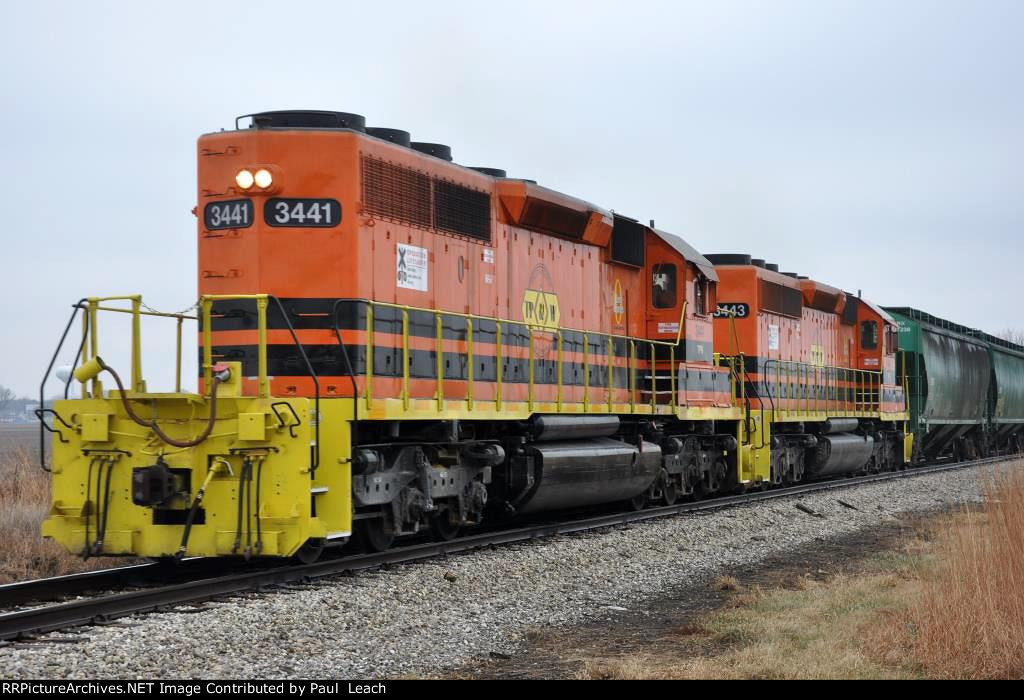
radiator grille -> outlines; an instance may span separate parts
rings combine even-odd
[[[467,236],[486,241],[491,239],[491,195],[485,192],[435,178],[413,169],[373,157],[364,155],[361,160],[362,200],[367,213],[408,225]]]
[[[435,226],[438,230],[455,233],[489,241],[491,228],[491,195],[446,181],[434,180]]]
[[[431,195],[431,181],[428,175],[375,158],[362,157],[362,193],[364,206],[368,213],[393,219],[402,223],[427,228],[432,226]]]

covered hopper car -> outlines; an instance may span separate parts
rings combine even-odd
[[[894,307],[887,309],[899,323],[900,373],[906,380],[911,431],[916,435],[915,459],[928,460],[949,456],[966,459],[998,452],[1019,452],[1024,442],[1024,347],[965,326],[953,323],[912,308]]]

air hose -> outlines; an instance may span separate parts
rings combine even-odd
[[[188,514],[181,542],[178,550],[175,555],[176,559],[181,560],[186,554],[188,542],[194,522],[196,516],[203,500],[206,492],[220,465],[216,463],[208,470],[207,475],[194,500]],[[230,471],[230,463],[224,462],[228,467]]]
[[[144,427],[150,428],[164,442],[175,447],[186,448],[195,446],[203,442],[211,433],[215,424],[217,404],[216,400],[219,384],[231,377],[229,369],[214,373],[211,391],[210,414],[206,427],[197,438],[190,440],[179,440],[172,438],[162,431],[155,420],[146,420],[137,415],[131,405],[126,393],[121,379],[115,370],[105,363],[97,355],[94,359],[100,371],[106,371],[112,376],[118,388],[124,408],[128,416],[136,423]],[[89,362],[76,370],[76,378],[78,378],[78,371],[87,370]]]

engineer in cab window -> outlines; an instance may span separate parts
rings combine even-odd
[[[665,263],[654,265],[652,275],[652,307],[661,309],[672,308],[676,305],[676,270],[674,265]]]

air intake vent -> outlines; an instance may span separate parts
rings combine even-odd
[[[365,131],[365,118],[361,115],[342,112],[307,110],[284,110],[257,113],[240,117],[236,121],[236,128],[239,121],[247,116],[252,118],[252,128],[301,128],[324,129],[348,129],[358,131]]]
[[[491,229],[491,198],[489,194],[441,180],[434,180],[435,226],[438,230],[464,235],[483,240],[489,241]]]
[[[491,195],[465,186],[431,177],[425,173],[364,154],[361,164],[363,206],[366,213],[412,226],[462,235],[490,242],[492,216]]]
[[[779,264],[767,263],[766,262],[765,267],[768,271],[779,272]]]
[[[362,197],[365,210],[371,214],[393,219],[399,222],[423,228],[431,228],[433,224],[432,207],[432,185],[430,176],[414,170],[375,158],[364,156],[362,160]]]
[[[638,222],[627,217],[615,216],[611,240],[611,259],[615,262],[640,267],[644,266],[644,240],[645,228]]]
[[[803,300],[801,291],[771,282],[761,280],[760,288],[761,294],[760,308],[765,311],[772,312],[791,317],[798,318],[802,316]]]
[[[365,130],[368,135],[405,147],[409,147],[411,142],[411,134],[407,131],[397,129],[374,127],[370,127]]]
[[[756,258],[751,260],[751,264],[762,269],[765,268],[766,263],[764,259],[756,259]]]

